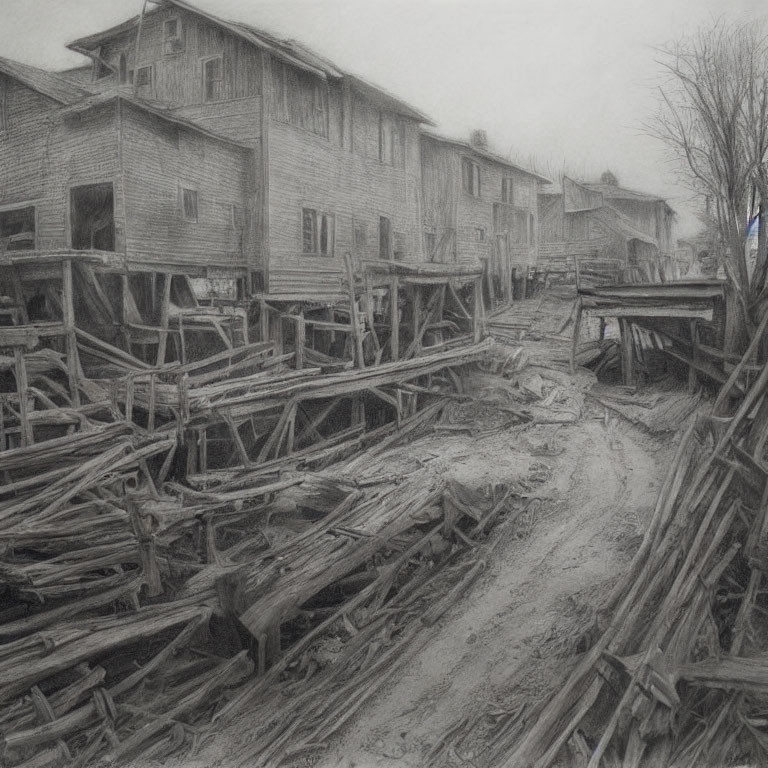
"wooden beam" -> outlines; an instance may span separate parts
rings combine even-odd
[[[162,367],[165,362],[169,322],[170,302],[172,275],[164,272],[163,295],[160,310],[160,331],[156,363],[156,367]]]
[[[482,277],[474,279],[474,289],[473,298],[474,302],[473,315],[473,334],[475,343],[479,343],[482,338],[482,326],[483,304],[483,282]]]
[[[357,306],[355,296],[355,286],[354,273],[351,254],[348,251],[344,256],[347,277],[350,318],[355,342],[355,357],[356,366],[361,369],[365,368],[363,345],[363,337],[358,320]]]
[[[635,378],[634,373],[634,350],[633,337],[631,331],[631,326],[628,320],[621,318],[619,321],[620,326],[622,361],[622,372],[624,385],[633,387]]]
[[[399,339],[400,335],[399,328],[399,280],[396,275],[390,282],[390,313],[391,333],[390,340],[391,358],[393,362],[399,360]]]
[[[75,328],[74,296],[73,292],[72,261],[68,259],[62,262],[62,276],[63,282],[62,299],[63,323],[66,336],[66,349],[68,377],[72,403],[76,407],[80,405],[79,381],[79,361]]]
[[[573,336],[572,340],[570,360],[570,371],[572,375],[576,373],[576,357],[580,334],[583,310],[581,297],[576,300],[575,312]]]
[[[695,394],[698,385],[697,372],[697,366],[699,357],[698,340],[698,328],[696,319],[691,319],[690,324],[692,359],[692,363],[689,367],[689,373],[688,388],[690,394]]]
[[[27,374],[24,356],[20,347],[14,347],[15,372],[19,402],[19,411],[21,426],[21,443],[22,447],[32,445],[34,441],[32,427],[30,423],[27,405],[27,397],[28,387]]]

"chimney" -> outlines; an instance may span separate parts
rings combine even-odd
[[[470,142],[471,146],[477,149],[484,150],[488,150],[488,140],[486,130],[473,130],[470,135]]]

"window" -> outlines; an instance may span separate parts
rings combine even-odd
[[[0,252],[6,251],[35,250],[36,215],[34,206],[10,210],[0,211]]]
[[[475,197],[480,197],[481,188],[480,179],[480,170],[479,165],[475,163],[468,158],[462,158],[462,183],[464,191]]]
[[[181,22],[179,18],[172,18],[165,21],[163,26],[164,36],[164,51],[165,55],[173,54],[182,51],[184,47]]]
[[[390,165],[394,165],[394,136],[395,128],[394,121],[389,117],[380,112],[379,119],[379,161]]]
[[[76,186],[70,189],[70,227],[71,247],[76,250],[94,250],[115,251],[114,189],[111,183]]]
[[[136,70],[135,77],[135,84],[137,88],[151,88],[153,80],[153,69],[151,65],[140,67]]]
[[[203,61],[203,100],[207,102],[220,100],[223,95],[223,56],[217,56]]]
[[[513,183],[513,178],[506,177],[502,179],[502,183],[501,196],[502,202],[509,204],[514,204]]]
[[[334,238],[334,219],[331,214],[323,213],[313,209],[303,208],[302,213],[302,255],[316,255],[329,257],[333,256]]]
[[[183,218],[187,221],[194,222],[198,222],[198,192],[195,190],[187,188],[182,188],[181,193],[181,205]]]
[[[388,217],[380,216],[379,225],[379,258],[385,260],[390,260],[393,258],[392,233],[391,221]]]
[[[123,85],[128,83],[128,79],[127,60],[125,53],[121,53],[119,59],[118,73],[119,77],[119,83]]]
[[[481,227],[477,227],[475,230],[475,240],[478,242],[485,242],[486,236],[486,232],[485,228]]]
[[[535,218],[533,213],[529,213],[529,235],[528,244],[535,247],[536,241],[536,235]]]

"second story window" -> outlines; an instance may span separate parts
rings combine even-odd
[[[165,21],[163,26],[164,52],[167,55],[179,52],[184,49],[181,20],[178,18],[172,18]]]
[[[334,217],[330,214],[324,213],[315,209],[303,208],[302,213],[302,255],[311,255],[332,257],[334,245]]]
[[[181,201],[182,215],[185,221],[194,222],[198,222],[198,191],[190,188],[181,188]]]
[[[203,61],[203,101],[208,102],[220,100],[223,95],[223,56],[216,56]]]
[[[394,165],[394,121],[384,113],[380,113],[379,120],[379,160],[385,164]]]
[[[509,204],[514,204],[513,179],[508,177],[502,178],[501,198],[502,202]]]
[[[462,158],[462,185],[465,192],[475,197],[480,197],[481,191],[480,169],[479,165],[468,158]]]

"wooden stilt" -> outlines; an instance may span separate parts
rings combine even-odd
[[[306,326],[304,316],[301,314],[295,317],[295,369],[302,370],[304,366],[304,352],[306,344]]]
[[[576,354],[579,342],[583,310],[583,305],[580,297],[576,300],[575,314],[573,336],[571,349],[570,362],[570,370],[571,374],[575,374],[576,368]]]
[[[265,300],[261,298],[260,303],[260,314],[259,318],[260,330],[260,341],[265,342],[270,341],[269,312],[267,304]]]
[[[482,340],[483,304],[483,299],[482,295],[483,289],[483,281],[481,276],[474,280],[474,291],[473,298],[474,302],[473,313],[473,328],[474,342],[478,343]]]
[[[619,320],[620,327],[622,354],[622,365],[623,383],[627,386],[633,386],[635,381],[634,370],[634,345],[630,321],[621,317]]]
[[[375,329],[375,321],[373,307],[373,295],[370,275],[365,273],[366,314],[367,321],[377,355],[377,361],[380,357],[380,353],[381,347],[378,335]]]
[[[391,332],[390,340],[391,356],[392,361],[397,361],[399,358],[399,338],[400,334],[399,329],[399,281],[397,277],[393,277],[390,284],[390,312],[391,316],[390,320]]]
[[[169,323],[170,303],[171,285],[172,277],[170,273],[165,273],[164,276],[162,304],[160,310],[160,332],[156,363],[156,367],[161,367],[165,364],[165,360]]]
[[[692,363],[689,367],[688,389],[690,394],[694,394],[698,387],[698,380],[696,366],[699,357],[698,342],[698,326],[696,318],[690,321],[691,347],[691,355]]]
[[[355,362],[357,367],[363,369],[365,365],[363,347],[363,337],[358,318],[357,305],[355,295],[355,284],[354,273],[351,254],[348,252],[344,255],[347,276],[350,318],[355,345]]]
[[[19,410],[21,425],[21,444],[23,448],[34,443],[32,427],[30,423],[28,414],[27,393],[28,387],[26,367],[22,350],[20,347],[14,347],[14,351],[15,371],[19,401]]]
[[[79,381],[79,362],[75,329],[75,318],[71,260],[66,259],[62,265],[62,272],[63,282],[62,299],[63,321],[65,334],[68,377],[72,403],[77,408],[80,404]]]

